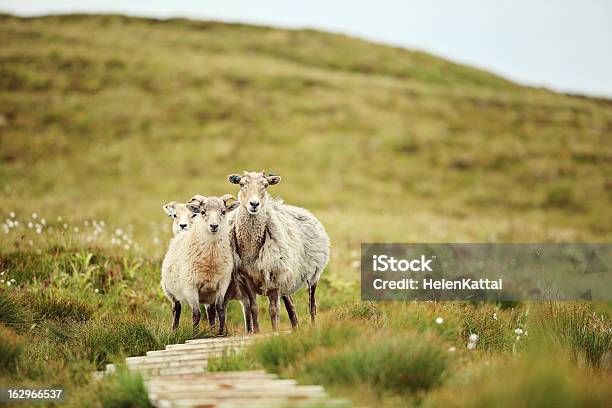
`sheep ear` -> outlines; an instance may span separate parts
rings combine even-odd
[[[228,205],[226,205],[226,211],[229,212],[233,211],[234,210],[239,206],[240,202],[239,201],[235,201]]]
[[[202,204],[193,202],[195,203],[189,202],[191,203],[186,204],[187,208],[194,213],[200,213],[201,209],[201,205]]]
[[[229,182],[233,184],[237,184],[241,182],[240,181],[242,177],[236,174],[232,174],[228,176],[228,178]]]
[[[281,177],[280,176],[272,175],[266,178],[268,182],[270,185],[274,185],[280,183],[281,179]]]
[[[173,217],[176,213],[175,211],[176,201],[171,201],[162,207],[164,211],[169,217]]]

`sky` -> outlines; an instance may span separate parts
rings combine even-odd
[[[64,0],[47,1],[31,0],[0,0],[0,11],[23,16],[78,12],[93,13],[115,13],[162,18],[179,17],[270,25],[289,28],[309,28],[342,33],[378,42],[424,51],[459,62],[488,70],[522,84],[545,87],[558,91],[612,98],[612,0],[379,0],[375,1],[335,0],[225,0],[221,1],[193,0],[170,1]]]

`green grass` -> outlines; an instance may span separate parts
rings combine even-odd
[[[207,366],[207,371],[213,372],[226,371],[241,371],[254,369],[258,367],[257,363],[253,360],[249,354],[233,352],[226,352],[220,357],[209,359]]]
[[[161,261],[171,235],[170,222],[160,209],[169,200],[187,200],[194,194],[236,193],[226,174],[263,168],[281,175],[284,181],[269,191],[290,203],[308,208],[323,222],[332,240],[332,257],[318,288],[319,322],[310,325],[305,290],[294,295],[301,326],[296,334],[259,341],[246,355],[228,355],[210,362],[214,371],[263,368],[306,383],[321,382],[330,392],[370,406],[508,405],[524,400],[526,405],[597,406],[609,401],[612,323],[610,303],[510,304],[359,302],[360,242],[608,242],[611,238],[612,166],[612,103],[608,100],[569,96],[518,85],[484,71],[452,63],[425,53],[384,46],[337,34],[176,19],[165,21],[114,16],[57,16],[26,19],[3,15],[0,19],[0,264],[0,335],[0,384],[66,388],[65,407],[80,407],[85,397],[91,406],[147,406],[141,380],[124,373],[96,382],[90,373],[111,362],[191,338],[212,336],[205,324],[194,335],[186,309],[177,333],[170,332],[171,308],[158,285]],[[232,301],[228,315],[229,333],[243,332],[241,308]],[[269,331],[266,301],[261,298],[260,326]],[[290,328],[283,313],[282,329]]]
[[[106,408],[145,408],[152,407],[149,401],[147,392],[142,378],[139,374],[131,373],[126,369],[122,369],[112,376],[104,385],[104,389],[102,401],[102,405]]]
[[[565,303],[547,303],[539,310],[538,319],[541,326],[546,328],[548,333],[553,334],[547,340],[560,346],[564,349],[569,349],[572,359],[577,362],[584,362],[594,367],[612,367],[612,328],[609,318],[582,304],[573,302]]]
[[[12,330],[1,323],[0,324],[0,337],[2,340],[0,343],[0,373],[5,373],[14,372],[23,349],[23,340]]]
[[[416,391],[427,390],[439,384],[448,367],[449,354],[436,339],[426,336],[415,336],[404,338],[390,334],[382,338],[375,337],[370,339],[364,338],[359,342],[332,352],[322,353],[307,361],[304,366],[304,376],[314,383],[359,387],[364,384],[381,391],[389,390],[398,393],[404,393],[409,394]]]

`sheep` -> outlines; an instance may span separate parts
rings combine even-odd
[[[171,201],[162,207],[165,213],[173,220],[172,229],[174,236],[184,231],[188,231],[191,227],[193,220],[198,214],[191,211],[187,206],[187,204],[182,203],[178,203],[175,201]],[[208,305],[206,308],[208,321],[211,327],[215,325],[216,311],[214,305]],[[196,199],[201,201],[202,195],[195,195],[190,201],[196,200]]]
[[[214,305],[219,319],[219,334],[223,335],[225,327],[225,311],[226,307],[225,296],[231,281],[235,260],[229,238],[229,227],[226,214],[238,208],[238,202],[226,203],[232,196],[228,194],[220,198],[214,197],[202,197],[202,201],[191,202],[185,205],[191,212],[199,215],[194,218],[190,229],[174,236],[162,264],[161,286],[166,296],[173,303],[173,330],[177,330],[183,302],[191,306],[194,331],[198,327],[200,320],[199,304]]]
[[[258,314],[258,307],[255,292],[252,288],[253,286],[247,276],[241,274],[239,270],[235,269],[230,285],[226,294],[226,304],[231,300],[239,300],[242,306],[246,329],[247,333],[259,333]],[[292,296],[283,295],[282,298],[293,328],[297,328],[298,323],[296,314],[291,312],[294,309]],[[214,326],[215,320],[215,308],[211,307],[207,309],[207,314],[210,326]],[[202,201],[205,197],[201,195],[196,195],[191,198],[190,202],[197,201]],[[235,256],[238,256],[235,249],[235,240],[231,240]],[[234,218],[230,217],[228,220],[230,224],[232,228]]]
[[[230,183],[239,184],[240,188],[238,196],[240,207],[232,216],[234,225],[231,231],[239,258],[238,268],[249,277],[253,290],[268,297],[269,301],[269,312],[273,328],[277,332],[279,324],[279,299],[281,295],[290,296],[306,283],[309,293],[309,305],[311,320],[314,324],[316,317],[316,302],[315,293],[320,276],[329,260],[330,240],[323,226],[317,218],[305,209],[285,204],[279,199],[272,198],[267,192],[268,186],[280,183],[282,177],[275,175],[266,176],[263,172],[244,172],[243,176],[235,174],[227,176]],[[293,304],[285,302],[288,313],[297,323],[297,318]]]
[[[254,328],[252,317],[252,310],[255,310],[255,315],[257,315],[258,307],[256,303],[253,306],[247,293],[248,288],[244,284],[242,279],[237,274],[235,269],[232,275],[232,279],[226,293],[225,300],[226,305],[231,300],[238,300],[241,304],[247,333],[256,333],[260,330],[257,324]],[[215,308],[210,306],[207,310],[207,314],[210,326],[213,327],[215,323]],[[190,203],[196,202],[201,203],[205,200],[205,197],[201,195],[196,195],[191,198]],[[232,247],[233,254],[236,260],[237,254],[235,250],[234,242],[232,239],[230,243]],[[228,218],[228,222],[231,222],[232,218]],[[235,198],[230,195],[230,197]]]
[[[163,210],[169,217],[173,219],[172,231],[175,236],[179,233],[185,231],[189,230],[191,227],[193,219],[198,215],[194,213],[187,207],[187,205],[182,203],[178,203],[175,201],[171,201],[163,206]]]

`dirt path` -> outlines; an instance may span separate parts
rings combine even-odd
[[[348,406],[347,401],[330,399],[322,386],[312,386],[298,385],[294,379],[279,379],[277,375],[259,371],[210,372],[206,370],[209,358],[219,357],[228,352],[241,352],[247,345],[260,336],[237,336],[235,337],[189,340],[184,344],[167,345],[165,350],[149,351],[146,356],[126,358],[126,365],[131,370],[137,370],[143,373],[151,402],[157,407],[202,407],[213,408],[242,406],[249,407],[302,406]],[[106,372],[113,372],[115,365],[108,365]]]

